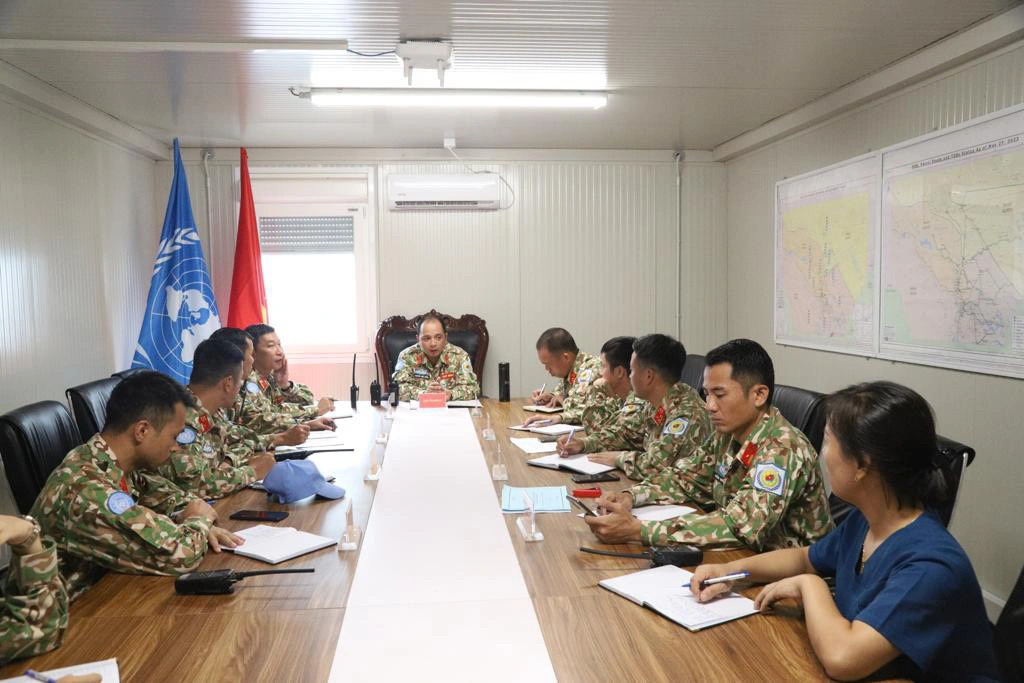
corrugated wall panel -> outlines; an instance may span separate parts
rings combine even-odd
[[[157,235],[152,229],[154,163],[15,105],[0,100],[0,360],[0,375],[3,379],[0,412],[43,399],[63,400],[66,387],[105,376],[127,366],[133,352],[145,303]],[[0,513],[14,510],[5,480],[0,483]]]
[[[885,378],[907,384],[922,393],[936,410],[939,432],[975,447],[979,456],[966,475],[953,531],[969,554],[984,588],[1002,600],[1008,595],[1024,561],[1024,540],[1017,522],[1024,517],[1024,499],[1019,495],[1024,482],[1020,461],[1019,438],[1015,430],[1024,383],[1018,380],[772,345],[772,265],[774,182],[1024,102],[1024,44],[924,83],[728,163],[728,336],[747,336],[765,343],[775,359],[778,381],[828,392],[854,382]]]

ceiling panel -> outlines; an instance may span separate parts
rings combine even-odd
[[[442,134],[455,134],[461,147],[709,148],[1014,4],[1013,0],[734,0],[727,2],[684,0],[519,0],[506,2],[419,0],[359,1],[221,0],[217,2],[77,0],[7,0],[0,3],[0,37],[90,40],[144,40],[347,39],[351,48],[371,52],[391,49],[402,38],[445,38],[454,44],[453,66],[445,80],[449,87],[611,88],[615,93],[607,109],[572,113],[487,111],[441,112],[320,108],[287,93],[288,86],[403,86],[401,70],[394,56],[366,58],[348,54],[256,53],[229,55],[182,53],[131,54],[3,49],[1,59],[134,126],[167,141],[176,134],[188,145],[241,143],[253,146],[438,146]],[[417,76],[417,85],[435,85],[437,78],[426,72]]]

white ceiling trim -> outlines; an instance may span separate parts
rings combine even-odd
[[[842,87],[799,108],[729,140],[714,148],[713,154],[715,161],[726,161],[808,128],[871,101],[876,100],[892,92],[979,57],[987,58],[990,53],[1024,37],[1024,5],[1019,5],[925,48],[876,72]]]
[[[63,122],[70,124],[102,139],[113,142],[151,159],[160,160],[170,159],[170,151],[167,145],[98,109],[81,101],[16,67],[0,59],[0,92],[17,102],[25,104]]]

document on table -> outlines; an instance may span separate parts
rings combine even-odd
[[[119,683],[120,679],[117,659],[108,659],[99,661],[43,671],[38,672],[51,679],[58,679],[64,676],[73,675],[83,676],[90,674],[100,674],[103,683]],[[34,683],[33,679],[26,676],[20,676],[3,680],[0,683]]]
[[[523,488],[504,485],[502,491],[502,512],[507,513],[519,513],[526,512],[527,506],[524,497],[524,493],[530,497],[535,512],[569,512],[569,503],[566,497],[568,492],[566,486],[544,487],[533,487]]]
[[[536,438],[523,438],[511,437],[510,440],[513,444],[528,454],[552,453],[557,450],[557,442],[542,442]]]
[[[649,505],[636,508],[632,510],[633,515],[639,520],[644,521],[661,521],[669,519],[673,519],[684,515],[696,512],[695,508],[687,506],[675,505]]]
[[[546,406],[526,405],[522,407],[524,411],[544,413],[556,413],[564,411],[562,406],[550,407]]]
[[[689,590],[689,582],[693,573],[671,565],[658,567],[600,581],[599,585],[638,604],[649,608],[689,630],[694,631],[757,613],[753,606],[753,601],[741,595],[731,592],[707,603],[699,603]]]
[[[548,435],[552,435],[556,436],[573,432],[577,433],[582,431],[581,427],[573,425],[559,424],[537,427],[531,427],[530,432]]]
[[[341,407],[337,406],[342,402],[338,401],[332,410],[322,416],[335,420],[349,418],[355,416],[350,407]]]
[[[470,400],[455,400],[447,401],[447,407],[452,408],[467,408],[482,407],[481,402],[477,399],[472,399]]]
[[[286,560],[336,544],[336,539],[300,531],[292,527],[273,527],[266,525],[258,525],[233,532],[245,539],[246,543],[231,549],[235,554],[248,557],[272,564],[276,564]]]
[[[581,454],[574,456],[562,457],[556,453],[554,454],[532,459],[527,461],[527,465],[564,470],[585,474],[599,474],[615,470],[613,467],[590,461],[586,454]]]

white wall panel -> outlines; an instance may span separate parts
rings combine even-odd
[[[43,399],[64,400],[64,389],[127,367],[134,350],[145,303],[158,232],[153,225],[153,162],[0,99],[0,375],[3,379],[0,412]],[[0,512],[14,510],[5,481],[0,482]]]
[[[952,530],[969,554],[984,588],[1001,600],[1008,595],[1024,561],[1024,536],[1019,523],[1024,516],[1024,472],[1016,429],[1024,387],[1023,381],[772,345],[773,188],[776,181],[1024,102],[1024,44],[930,80],[728,163],[728,336],[748,336],[766,345],[775,360],[778,381],[829,392],[856,381],[890,379],[915,388],[933,404],[941,433],[975,447],[979,457],[968,471]]]

